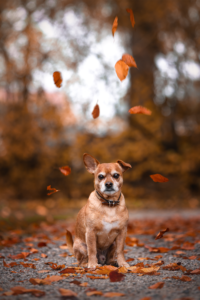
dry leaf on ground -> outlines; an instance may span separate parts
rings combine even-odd
[[[156,240],[162,238],[164,233],[168,232],[169,230],[169,228],[167,228],[165,229],[160,231],[157,235],[155,239]]]
[[[113,282],[118,282],[123,280],[125,276],[124,274],[120,273],[117,272],[119,271],[111,271],[109,275],[110,281]]]
[[[95,276],[87,275],[85,276],[91,279],[107,279],[110,277],[106,276]]]
[[[159,282],[153,285],[148,287],[150,289],[160,289],[164,286],[164,282]]]
[[[16,262],[12,262],[7,264],[3,259],[3,263],[4,267],[10,268],[18,265]]]
[[[45,279],[35,278],[30,278],[29,281],[31,283],[34,285],[50,285],[51,283],[51,282],[43,280]]]
[[[67,176],[71,173],[71,168],[67,166],[62,166],[64,167],[59,167],[60,172],[64,175]]]
[[[66,268],[58,273],[62,274],[71,273],[76,273],[76,272],[75,268]]]
[[[123,54],[122,59],[122,61],[126,63],[129,67],[133,67],[137,68],[137,65],[134,58],[130,55],[128,54]]]
[[[51,185],[49,185],[48,187],[47,185],[47,190],[50,190],[51,192],[46,194],[49,196],[52,195],[54,193],[58,192],[59,190],[54,189],[56,188],[51,188]]]
[[[17,295],[21,294],[30,293],[35,296],[37,297],[44,296],[45,294],[45,292],[40,290],[34,289],[27,289],[21,286],[15,286],[17,287],[13,287],[12,286],[10,295]]]
[[[88,296],[98,295],[102,295],[104,294],[100,291],[90,291],[85,294]]]
[[[62,76],[60,72],[59,71],[55,71],[53,74],[53,77],[55,85],[59,88],[61,87],[62,81]]]
[[[45,255],[47,254],[41,253],[41,257],[43,258],[47,258],[49,256]]]
[[[76,297],[77,295],[78,294],[68,289],[60,288],[59,291],[62,296],[72,297]]]
[[[154,182],[168,182],[169,180],[169,179],[165,177],[160,174],[153,174],[155,175],[150,175],[150,176]]]
[[[100,109],[98,104],[96,104],[92,112],[93,117],[94,119],[98,118],[100,113]]]
[[[136,106],[132,107],[130,110],[129,108],[129,113],[132,114],[140,114],[151,115],[152,112],[148,109],[142,106]]]
[[[126,295],[123,293],[113,292],[109,292],[107,293],[106,293],[102,296],[111,298],[113,297],[117,297],[124,296]]]
[[[128,9],[130,8],[126,9],[126,10],[130,15],[130,19],[132,27],[134,27],[135,23],[134,15],[132,9]]]
[[[8,257],[12,259],[23,259],[30,255],[32,253],[28,252],[22,252],[16,255],[9,255]]]
[[[127,64],[124,61],[120,60],[115,64],[115,70],[117,75],[120,80],[121,81],[122,81],[127,77],[129,68]]]
[[[114,38],[114,35],[117,29],[118,25],[118,17],[115,17],[112,27],[112,34]]]

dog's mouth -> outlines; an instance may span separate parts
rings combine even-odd
[[[115,189],[111,188],[106,188],[104,191],[105,194],[112,194],[116,192]]]

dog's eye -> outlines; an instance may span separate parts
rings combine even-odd
[[[101,181],[104,177],[101,173],[98,177]]]
[[[114,173],[113,177],[117,179],[119,178],[119,174],[118,173]]]

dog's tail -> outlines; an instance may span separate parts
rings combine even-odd
[[[73,240],[72,235],[70,231],[66,230],[66,242],[69,250],[73,255]]]

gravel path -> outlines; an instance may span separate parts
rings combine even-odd
[[[132,244],[125,247],[125,258],[135,258],[130,263],[131,266],[143,262],[146,268],[161,259],[164,263],[157,272],[153,275],[133,273],[126,273],[123,281],[117,282],[110,282],[110,278],[104,279],[90,279],[86,275],[97,275],[85,273],[86,274],[75,273],[49,285],[33,285],[29,280],[32,278],[45,278],[48,276],[61,275],[59,270],[53,270],[47,262],[51,262],[68,267],[76,267],[76,261],[74,257],[67,255],[64,233],[66,227],[73,231],[74,222],[60,222],[50,225],[43,223],[39,226],[34,225],[27,229],[27,233],[16,230],[7,233],[2,236],[0,252],[0,299],[33,299],[37,297],[29,293],[8,296],[4,293],[10,291],[12,287],[20,286],[29,289],[37,289],[45,292],[41,299],[61,299],[60,288],[69,289],[78,294],[72,299],[108,299],[103,295],[99,296],[88,296],[85,294],[93,289],[100,291],[104,294],[108,292],[117,292],[125,294],[125,296],[115,297],[111,299],[133,299],[138,300],[148,296],[145,300],[169,299],[196,300],[200,299],[200,274],[190,274],[192,270],[200,269],[200,215],[197,211],[192,213],[182,212],[177,215],[177,212],[154,212],[149,213],[143,212],[130,213],[129,237]],[[180,269],[172,271],[162,268],[172,263],[175,263],[186,268],[185,273]],[[36,253],[32,253],[24,259],[14,259],[8,256],[19,254],[23,252],[34,252],[34,248]],[[158,232],[167,227],[171,228],[169,232],[165,233],[164,238],[155,241],[155,236]],[[164,282],[164,286],[160,289],[150,289],[148,288],[158,282]],[[180,278],[184,275],[189,276],[192,280],[188,282],[172,278],[173,275]],[[87,287],[81,286],[70,282],[77,280],[82,283],[88,283]],[[16,262],[17,266],[9,267],[4,266],[3,261],[7,263]],[[163,253],[163,247],[171,250]],[[25,264],[33,264],[35,269],[30,267]],[[41,254],[47,254],[46,258],[41,257]],[[161,256],[157,260],[153,260],[159,255]]]

